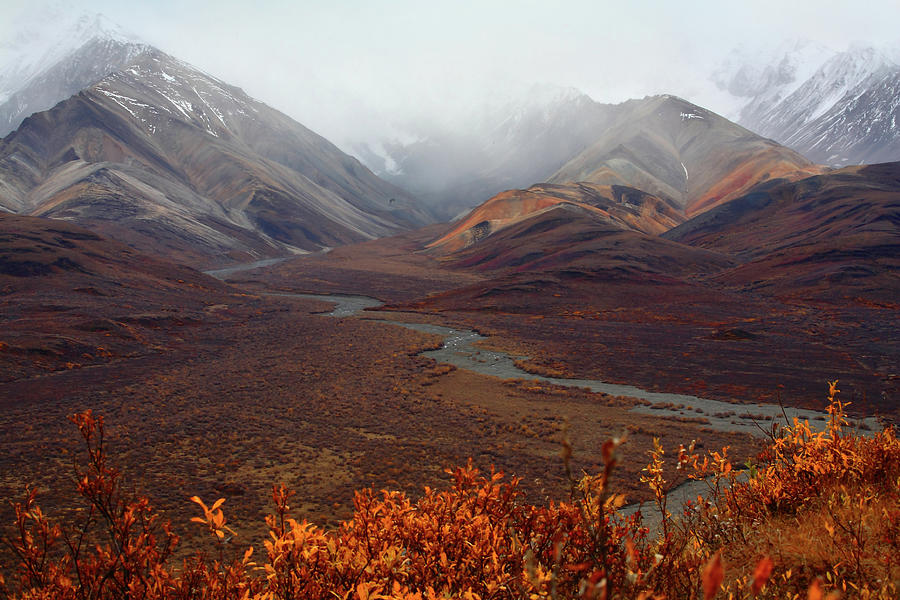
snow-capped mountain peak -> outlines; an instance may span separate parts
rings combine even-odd
[[[113,41],[121,44],[140,43],[139,39],[99,13],[84,13],[74,19],[61,12],[48,9],[37,14],[20,16],[14,28],[16,33],[8,40],[0,44],[0,103],[5,102],[13,93],[22,88],[31,80],[83,46],[92,39],[99,39]]]
[[[743,101],[737,116],[739,122],[752,131],[786,144],[814,160],[838,166],[874,160],[896,160],[900,157],[893,148],[900,147],[900,135],[895,126],[897,105],[893,83],[900,72],[900,58],[895,49],[877,48],[861,43],[851,44],[845,51],[837,52],[811,43],[795,43],[782,46],[773,54],[756,56],[739,51],[733,52],[713,77],[717,85]]]
[[[83,14],[74,20],[43,13],[38,18],[34,15],[20,18],[25,22],[13,39],[0,48],[0,137],[17,128],[24,119],[35,112],[45,110],[130,63],[136,56],[151,48],[100,14]]]

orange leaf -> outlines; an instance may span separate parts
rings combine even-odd
[[[365,582],[361,582],[357,585],[356,590],[359,600],[368,600],[369,594],[369,584]]]
[[[811,584],[808,589],[808,600],[823,600],[824,595],[823,590],[823,586],[821,580],[817,578]]]
[[[754,596],[764,589],[771,576],[774,564],[769,556],[765,556],[760,561],[756,567],[753,578],[752,591]]]
[[[716,595],[724,579],[724,568],[721,559],[721,555],[718,551],[704,567],[702,574],[702,581],[704,592],[704,600],[712,600]]]

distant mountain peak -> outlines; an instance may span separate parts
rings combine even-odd
[[[84,13],[73,19],[65,14],[56,15],[51,11],[21,15],[18,20],[23,23],[16,38],[0,49],[0,136],[4,136],[18,127],[25,118],[34,113],[47,109],[132,62],[137,55],[152,48],[99,13]]]
[[[63,10],[50,6],[32,13],[26,12],[14,18],[14,35],[4,42],[0,42],[0,104],[12,94],[26,85],[33,79],[93,39],[113,41],[122,44],[137,44],[144,43],[135,35],[127,31],[102,14],[85,12],[74,17]]]
[[[770,52],[760,51],[755,54],[742,48],[732,52],[712,77],[717,86],[737,99],[740,107],[734,116],[741,125],[761,135],[783,143],[815,161],[835,166],[865,162],[899,160],[900,134],[894,125],[897,117],[896,81],[900,68],[900,51],[896,48],[876,47],[864,42],[852,42],[844,51],[838,51],[814,42],[787,41]]]

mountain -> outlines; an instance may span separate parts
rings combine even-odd
[[[655,96],[614,105],[598,103],[576,90],[538,86],[518,100],[498,105],[497,110],[484,112],[464,126],[431,135],[420,135],[405,144],[382,143],[378,160],[371,153],[362,155],[380,174],[431,201],[445,217],[456,216],[460,209],[475,206],[501,191],[544,182],[559,184],[578,182],[631,187],[674,201],[690,215],[737,196],[757,183],[774,178],[797,178],[819,172],[814,165],[798,154],[750,132],[713,113],[673,96]]]
[[[849,164],[870,164],[900,160],[900,65],[892,68],[883,68],[865,78],[825,112],[816,118],[808,122],[783,139],[786,145],[799,149],[805,156],[822,163],[838,166]]]
[[[738,122],[752,131],[782,143],[816,162],[833,166],[900,160],[900,131],[896,123],[898,108],[896,83],[900,75],[900,56],[880,48],[857,45],[839,53],[815,44],[799,42],[782,48],[766,63],[750,56],[732,55],[713,77],[719,87],[734,95],[742,106],[737,115]]]
[[[835,302],[844,297],[863,297],[894,304],[900,292],[900,170],[900,162],[850,167],[799,181],[770,186],[711,210],[663,234],[669,240],[726,254],[740,261],[740,266],[715,277],[721,282],[784,296],[815,297]]]
[[[595,284],[612,279],[618,282],[634,278],[645,283],[651,282],[664,283],[679,275],[721,269],[732,261],[714,252],[686,247],[634,229],[610,219],[600,211],[584,204],[562,202],[509,224],[479,243],[456,250],[444,258],[450,266],[489,273],[513,275],[515,280],[553,273],[565,279],[578,279]]]
[[[609,106],[598,103],[576,89],[537,84],[517,94],[473,110],[459,121],[406,125],[404,135],[370,144],[359,144],[359,155],[378,175],[411,191],[428,203],[445,218],[453,218],[479,204],[502,190],[525,187],[545,180],[570,158],[588,146],[602,130],[609,116]]]
[[[381,180],[353,158],[307,128],[235,88],[153,48],[145,47],[128,65],[48,110],[31,116],[0,143],[0,208],[11,212],[68,219],[147,251],[198,264],[308,251],[376,237],[429,222],[431,218],[409,194]]]
[[[761,135],[767,135],[760,126],[778,105],[807,81],[826,62],[837,54],[835,50],[816,42],[801,39],[797,40],[787,40],[774,47],[760,48],[739,47],[732,50],[713,73],[711,79],[718,88],[728,93],[735,101],[736,107],[724,115]]]
[[[149,47],[101,16],[85,14],[72,24],[56,13],[50,13],[40,28],[24,27],[18,31],[18,38],[6,42],[0,50],[0,136],[4,136],[17,128],[26,117],[49,108],[125,66]]]
[[[548,212],[561,216],[557,209],[570,209],[571,214],[582,212],[597,221],[605,221],[617,229],[632,230],[652,235],[657,235],[686,220],[676,205],[636,189],[623,186],[603,186],[584,183],[574,184],[537,184],[525,190],[511,190],[498,194],[472,211],[454,224],[449,231],[429,245],[434,251],[445,254],[475,245],[484,239],[518,223],[531,220],[537,215]]]
[[[616,106],[615,116],[592,145],[570,160],[547,180],[552,183],[585,182],[607,185],[627,185],[675,202],[689,217],[739,196],[761,183],[774,179],[796,179],[820,172],[820,168],[795,152],[751,132],[712,112],[669,94],[628,101]]]
[[[615,228],[656,236],[711,208],[737,198],[755,188],[804,177],[822,170],[791,150],[758,136],[711,112],[673,96],[656,96],[612,106],[606,127],[593,144],[569,161],[545,183],[532,186],[525,190],[509,190],[496,195],[453,223],[443,235],[428,245],[431,252],[443,256],[483,243],[505,229],[533,219],[544,212],[552,212],[558,218],[579,213],[586,214]]]

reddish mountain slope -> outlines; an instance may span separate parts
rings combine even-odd
[[[785,295],[810,295],[825,299],[858,295],[896,303],[900,295],[900,162],[852,167],[796,182],[779,185],[743,197],[704,214],[664,234],[667,239],[732,255],[745,264],[718,276],[721,281]]]
[[[454,252],[471,245],[506,228],[530,219],[543,212],[564,206],[580,209],[593,216],[599,221],[604,221],[618,229],[628,229],[650,234],[659,234],[682,222],[683,218],[676,205],[636,189],[618,185],[606,186],[581,183],[568,185],[538,184],[524,190],[510,190],[495,196],[471,212],[456,224],[443,236],[428,245],[436,252],[443,254]]]

